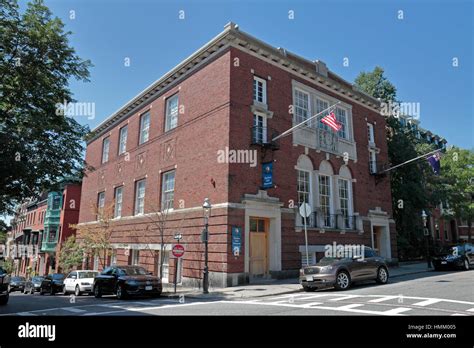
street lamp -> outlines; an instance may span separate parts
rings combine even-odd
[[[421,215],[423,223],[423,230],[425,238],[426,249],[426,253],[427,267],[430,268],[431,268],[431,263],[429,251],[429,231],[426,225],[427,225],[427,219],[428,217],[424,210],[423,210]]]
[[[204,221],[205,227],[203,231],[203,241],[205,244],[205,261],[203,279],[203,293],[206,294],[208,293],[209,283],[208,259],[208,235],[209,237],[208,226],[209,218],[211,214],[211,209],[212,207],[209,198],[205,198],[203,205],[204,217]]]

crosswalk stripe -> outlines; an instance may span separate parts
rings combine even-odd
[[[347,296],[337,298],[329,299],[329,301],[342,301],[357,298],[355,297],[360,297],[356,295],[349,295]]]
[[[469,312],[474,312],[474,308],[472,308],[470,309],[466,310]]]
[[[456,313],[454,314],[450,315],[452,316],[468,316],[466,314]]]
[[[363,304],[351,304],[347,305],[338,307],[335,307],[339,310],[343,310],[350,309],[358,307],[363,306]]]
[[[306,303],[303,305],[300,306],[303,308],[310,308],[314,306],[320,305],[323,303],[321,302],[309,302],[311,303]]]
[[[399,296],[387,296],[379,298],[378,298],[371,300],[367,301],[373,303],[377,303],[390,300],[393,299],[399,298]]]
[[[432,304],[437,303],[441,301],[441,299],[430,299],[423,301],[412,304],[415,306],[427,306]]]
[[[17,314],[17,315],[22,316],[36,316],[38,315],[30,312],[20,312],[18,313]]]
[[[87,311],[82,309],[71,307],[63,307],[65,308],[60,308],[63,310],[75,313],[82,313]]]
[[[409,311],[411,310],[411,308],[399,307],[386,311],[382,312],[383,314],[388,315],[393,315]]]

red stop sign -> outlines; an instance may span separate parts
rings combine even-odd
[[[172,249],[172,253],[175,257],[179,258],[183,256],[185,251],[184,246],[180,244],[175,244]]]

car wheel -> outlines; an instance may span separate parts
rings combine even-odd
[[[337,273],[336,277],[335,288],[338,290],[345,290],[349,288],[351,283],[351,281],[349,273],[346,271],[341,271]]]
[[[161,292],[156,292],[158,293],[153,293],[152,296],[153,298],[157,298],[161,296]]]
[[[9,298],[9,294],[8,293],[4,296],[0,297],[0,305],[6,305],[8,302]]]
[[[98,298],[102,297],[102,293],[101,289],[99,285],[96,285],[94,288],[94,294],[95,298]]]
[[[389,275],[387,269],[384,267],[382,266],[378,268],[376,282],[380,284],[386,284],[388,281]]]
[[[116,291],[116,297],[120,300],[122,300],[126,298],[127,296],[126,291],[121,287],[123,286],[118,285]]]
[[[317,288],[313,287],[308,287],[310,286],[303,285],[303,290],[306,292],[313,292],[317,290]]]
[[[34,295],[35,290],[33,287],[30,291],[30,294],[33,295]]]
[[[40,289],[40,295],[44,295],[44,292],[42,286]]]
[[[78,285],[76,285],[74,295],[75,293],[76,298],[77,297],[81,295],[81,293],[80,289]]]
[[[469,262],[467,258],[465,258],[464,261],[463,269],[467,271],[468,270],[470,270],[470,266]]]
[[[55,294],[53,286],[51,286],[50,293],[51,296],[54,296]]]

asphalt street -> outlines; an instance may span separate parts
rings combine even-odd
[[[99,300],[91,296],[65,296],[58,294],[54,296],[26,295],[17,292],[12,293],[8,305],[0,307],[0,316],[19,315],[43,316],[54,315],[102,316],[167,315],[330,315],[397,315],[474,316],[474,270],[468,271],[430,272],[393,278],[387,285],[378,285],[373,282],[356,283],[351,289],[342,292],[331,289],[309,292],[300,291],[295,293],[239,299],[228,299],[217,294],[209,294],[207,298],[203,296],[174,298],[163,296],[157,299],[142,298],[119,301],[113,296],[105,296]]]

